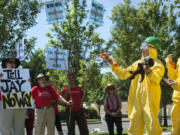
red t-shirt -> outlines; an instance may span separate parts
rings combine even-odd
[[[77,86],[70,89],[70,94],[68,94],[68,96],[66,100],[69,101],[71,99],[73,102],[72,110],[74,111],[78,111],[82,109],[81,102],[83,93],[80,87]],[[68,88],[63,88],[62,93],[62,97],[64,95],[67,89]],[[70,107],[71,106],[67,106],[65,107],[69,109]]]
[[[52,101],[55,100],[57,100],[60,95],[59,94],[52,86],[48,86],[44,87],[34,86],[31,91],[32,91],[32,96],[35,103],[35,107],[44,107],[50,105],[52,105]]]

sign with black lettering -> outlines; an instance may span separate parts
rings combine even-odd
[[[46,69],[57,69],[64,70],[68,70],[68,50],[64,50],[59,48],[47,48],[46,51]]]
[[[105,12],[103,5],[93,0],[92,0],[90,13],[89,17],[89,21],[96,24],[101,25],[103,24],[104,10]]]
[[[3,75],[0,79],[0,84],[1,96],[3,108],[9,109],[22,108],[32,108],[34,105],[32,100],[31,87],[29,80],[30,78],[29,73],[29,69],[0,69],[0,73],[4,74]]]
[[[64,21],[65,19],[65,15],[64,2],[62,1],[50,1],[45,3],[45,7],[47,19],[49,24],[56,23],[61,22],[59,21]]]

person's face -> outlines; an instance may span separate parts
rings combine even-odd
[[[109,94],[114,94],[115,90],[115,87],[114,86],[110,86],[108,89]]]
[[[149,56],[149,47],[147,43],[142,43],[141,48],[142,52],[142,56],[145,56],[143,57],[148,56]]]
[[[73,85],[74,83],[74,76],[68,76],[67,78],[69,85]]]
[[[6,64],[6,68],[12,69],[16,67],[16,64],[15,59],[9,59],[7,60],[5,66]]]
[[[42,77],[37,80],[37,81],[40,87],[44,87],[45,85],[45,80],[46,82],[45,77]]]

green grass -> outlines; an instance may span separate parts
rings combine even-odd
[[[92,133],[89,135],[109,135],[109,133],[108,132],[105,132],[101,133]],[[171,125],[167,127],[162,127],[163,131],[168,131],[166,130],[170,131],[172,127]],[[127,135],[128,130],[123,130],[123,135]],[[116,135],[116,132],[115,133]]]
[[[109,135],[109,133],[108,132],[105,132],[101,133],[90,133],[90,135]],[[123,130],[123,134],[121,135],[127,135],[128,130]],[[116,132],[115,133],[116,135]]]

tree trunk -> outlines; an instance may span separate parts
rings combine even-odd
[[[98,115],[100,118],[100,111],[101,105],[97,105],[98,111]]]
[[[167,115],[166,104],[163,106],[163,111],[164,113],[163,118],[164,118],[164,122],[163,126],[167,127],[168,125],[167,119]]]

